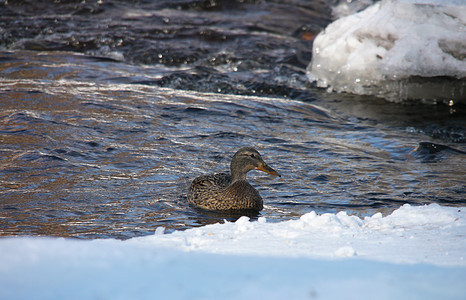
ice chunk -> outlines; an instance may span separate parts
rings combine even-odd
[[[253,223],[250,222],[250,218],[245,216],[241,216],[235,223],[236,227],[236,231],[237,233],[241,233],[246,232],[252,229],[253,229]]]
[[[341,0],[333,7],[332,8],[332,16],[336,19],[346,16],[351,15],[360,11],[361,11],[371,5],[374,4],[374,0]]]
[[[400,102],[408,99],[449,100],[466,103],[466,5],[464,1],[383,0],[358,13],[342,18],[332,23],[316,37],[313,46],[313,58],[308,68],[309,79],[317,82],[318,86],[334,91],[381,96],[390,100]]]
[[[341,247],[334,252],[334,255],[338,257],[348,257],[355,256],[357,255],[355,250],[350,246],[345,246]]]

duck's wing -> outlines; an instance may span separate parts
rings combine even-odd
[[[218,173],[220,174],[206,175],[200,176],[193,180],[188,192],[187,198],[189,203],[193,204],[200,207],[207,207],[212,200],[218,199],[219,195],[224,189],[228,187],[231,181],[231,175],[224,173]]]
[[[260,211],[263,207],[262,199],[258,192],[246,181],[238,181],[232,184],[231,183],[231,177],[229,174],[221,173],[220,174],[200,176],[194,180],[188,192],[188,202],[199,208],[210,210],[253,210]]]
[[[217,190],[226,188],[231,182],[231,177],[229,174],[223,173],[217,173],[219,174],[206,175],[200,176],[195,179],[194,180],[191,185],[191,188]]]

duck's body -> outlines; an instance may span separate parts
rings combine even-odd
[[[254,210],[259,211],[263,209],[263,201],[257,190],[253,187],[245,180],[240,180],[233,183],[231,181],[231,175],[224,173],[217,173],[219,174],[205,175],[196,178],[193,182],[188,193],[188,199],[189,203],[201,209],[226,211],[227,210]]]
[[[247,147],[239,150],[233,157],[230,168],[232,174],[221,173],[210,175],[204,175],[196,178],[192,183],[189,189],[187,198],[189,203],[195,207],[208,210],[225,211],[251,210],[258,211],[262,210],[263,206],[263,201],[257,190],[248,183],[246,179],[247,172],[253,169],[257,169],[276,176],[280,176],[277,172],[268,166],[262,159],[259,153],[253,148]]]

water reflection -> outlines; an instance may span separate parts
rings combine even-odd
[[[325,99],[311,103],[280,98],[255,97],[181,91],[139,84],[130,84],[121,78],[136,72],[144,77],[145,68],[99,62],[85,57],[64,53],[49,55],[15,51],[9,63],[0,65],[0,83],[6,87],[0,96],[0,235],[34,235],[67,236],[83,238],[126,238],[153,233],[160,225],[170,231],[235,219],[239,216],[228,216],[197,211],[186,204],[186,192],[192,179],[201,174],[227,170],[232,155],[240,146],[251,145],[257,148],[284,177],[274,180],[252,171],[248,176],[265,200],[265,209],[256,218],[263,216],[270,221],[288,220],[313,210],[319,213],[344,211],[362,216],[378,212],[389,213],[404,203],[421,204],[434,202],[452,205],[464,205],[465,156],[458,144],[435,146],[440,152],[430,153],[422,142],[427,138],[421,131],[412,132],[405,129],[416,125],[401,116],[395,126],[381,114],[376,117],[370,116],[388,108],[393,116],[396,106],[400,115],[408,108],[389,104],[369,111],[364,118],[346,107],[364,100],[340,98],[337,109],[333,100]],[[109,73],[121,75],[117,81],[111,81]],[[426,152],[436,157],[426,163]]]

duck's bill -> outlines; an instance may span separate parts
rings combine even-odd
[[[264,163],[265,164],[261,164],[256,168],[259,170],[267,173],[272,175],[281,177],[281,175],[273,169],[266,164]]]

